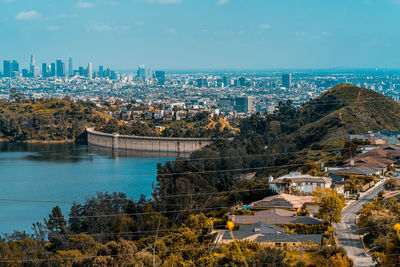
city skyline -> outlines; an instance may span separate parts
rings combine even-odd
[[[338,67],[373,68],[400,68],[400,61],[396,47],[400,37],[393,32],[392,26],[398,22],[397,14],[400,9],[400,2],[392,0],[363,0],[350,2],[341,0],[330,3],[315,1],[293,1],[289,4],[282,1],[208,0],[204,1],[168,0],[104,1],[99,0],[56,2],[52,0],[45,0],[39,4],[25,0],[2,0],[0,4],[0,14],[2,18],[0,31],[8,40],[0,44],[0,59],[14,58],[24,65],[30,64],[25,55],[36,54],[38,62],[47,62],[62,55],[65,62],[71,55],[76,65],[84,65],[88,62],[102,62],[114,69],[135,69],[140,63],[155,68],[168,70],[187,69],[316,69]]]

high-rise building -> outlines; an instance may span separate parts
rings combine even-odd
[[[35,64],[35,59],[34,55],[31,55],[30,62],[30,72],[33,76],[34,70],[35,72],[36,62]]]
[[[12,67],[11,66],[11,62],[8,60],[4,60],[3,63],[3,76],[6,77],[11,77],[11,71]]]
[[[112,73],[111,69],[109,68],[107,68],[106,75],[106,77],[110,78]]]
[[[141,78],[143,82],[144,81],[146,80],[146,70],[144,65],[139,65],[137,72],[137,76]]]
[[[99,67],[98,76],[100,77],[104,77],[104,68],[101,64]]]
[[[50,75],[51,77],[55,77],[56,75],[56,63],[51,63],[50,68]]]
[[[69,66],[68,73],[71,77],[73,74],[73,62],[71,57],[69,57],[69,62],[68,60]]]
[[[92,79],[93,77],[93,72],[92,63],[88,63],[87,72],[87,78]]]
[[[25,77],[30,77],[30,74],[28,69],[22,69],[22,76]]]
[[[65,63],[60,60],[56,60],[56,76],[59,77],[65,77]]]
[[[79,76],[83,76],[81,77],[86,76],[84,67],[80,66],[79,69]]]
[[[13,72],[19,72],[19,65],[18,61],[14,60],[13,60],[11,68],[12,73]]]
[[[291,74],[289,73],[285,74],[282,74],[282,86],[286,88],[291,88],[292,83],[291,82]]]
[[[42,76],[43,78],[47,78],[49,76],[48,67],[47,63],[42,63]]]
[[[242,113],[247,113],[252,111],[253,107],[252,108],[253,104],[252,98],[251,96],[247,96],[245,97],[236,97],[234,103],[235,101],[235,105],[234,107],[237,112]]]
[[[165,81],[165,71],[155,71],[155,77],[158,81],[159,86],[160,85],[164,85]]]

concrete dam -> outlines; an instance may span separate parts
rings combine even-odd
[[[198,150],[214,142],[209,138],[180,138],[158,137],[131,136],[115,134],[109,134],[96,131],[92,128],[86,128],[88,144],[96,146],[114,149],[120,149],[141,151],[158,152],[188,153]]]

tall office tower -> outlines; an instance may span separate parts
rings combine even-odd
[[[228,77],[227,76],[223,76],[222,81],[223,85],[226,87],[229,85],[231,84],[228,84]]]
[[[65,63],[60,60],[56,60],[56,76],[59,77],[64,77],[65,75]]]
[[[13,72],[19,72],[19,63],[15,60],[14,59],[12,63],[11,70]]]
[[[91,79],[93,78],[93,74],[92,63],[88,63],[87,72],[87,78]]]
[[[85,73],[84,67],[80,66],[79,69],[79,75],[83,77],[84,76],[86,76]]]
[[[30,74],[28,69],[22,69],[22,76],[25,77],[30,77]]]
[[[50,76],[52,77],[56,76],[56,64],[55,63],[51,63],[50,68]]]
[[[290,88],[292,84],[291,81],[291,74],[289,73],[287,74],[282,74],[282,86],[286,88]]]
[[[238,80],[238,86],[246,86],[246,78],[244,77],[240,77]]]
[[[33,77],[37,77],[40,76],[40,68],[38,67],[34,67],[33,76]]]
[[[104,68],[101,64],[99,67],[98,76],[100,77],[104,77]]]
[[[204,87],[208,87],[208,82],[206,78],[201,78],[197,79],[197,87],[201,88]]]
[[[144,65],[139,65],[138,68],[137,72],[137,76],[141,78],[144,81],[146,81],[146,70]]]
[[[73,62],[71,57],[69,57],[69,71],[68,73],[71,77],[73,74]]]
[[[247,113],[252,111],[253,107],[252,108],[253,102],[251,96],[247,96],[245,97],[236,97],[235,100],[235,110],[240,113]]]
[[[42,63],[42,76],[43,78],[47,78],[48,76],[48,67],[47,63]]]
[[[158,81],[159,86],[160,85],[164,85],[165,81],[165,71],[155,71],[155,77]]]
[[[30,64],[30,73],[33,74],[34,72],[34,70],[36,66],[35,59],[34,55],[31,55]]]
[[[106,77],[110,78],[112,73],[111,69],[109,68],[107,68],[106,73]]]
[[[4,60],[3,63],[3,76],[6,77],[11,77],[11,71],[12,67],[11,66],[11,62],[8,60]]]

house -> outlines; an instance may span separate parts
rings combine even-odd
[[[323,224],[323,221],[316,218],[311,217],[307,216],[297,216],[297,213],[295,211],[273,208],[275,209],[264,210],[255,212],[254,215],[229,215],[227,219],[238,225],[242,225],[253,224],[259,222],[264,222],[270,224],[303,224],[312,225]]]
[[[325,172],[330,173],[328,174],[345,175],[359,175],[366,176],[379,175],[384,172],[384,168],[375,167],[361,166],[357,167],[353,166],[348,166],[350,167],[337,167],[331,168],[329,167],[325,168]]]
[[[248,205],[251,209],[256,210],[260,210],[273,209],[275,208],[282,209],[298,211],[304,204],[312,204],[313,200],[313,196],[302,196],[290,195],[285,193],[281,193],[281,194],[268,197],[258,201],[256,201]]]
[[[250,225],[240,225],[238,230],[230,232],[228,230],[218,231],[213,243],[229,243],[233,242],[232,235],[235,239],[244,240],[255,241],[261,243],[272,243],[276,245],[291,244],[320,244],[322,240],[322,234],[289,234],[285,233],[285,228],[272,225],[262,222],[258,222]]]
[[[312,193],[315,189],[320,188],[330,188],[332,183],[332,179],[328,177],[317,177],[305,174],[302,174],[298,172],[291,172],[290,174],[279,177],[275,179],[270,182],[271,189],[275,190],[278,193],[285,188],[285,184],[286,180],[284,179],[289,179],[292,183],[290,185],[305,193]]]

